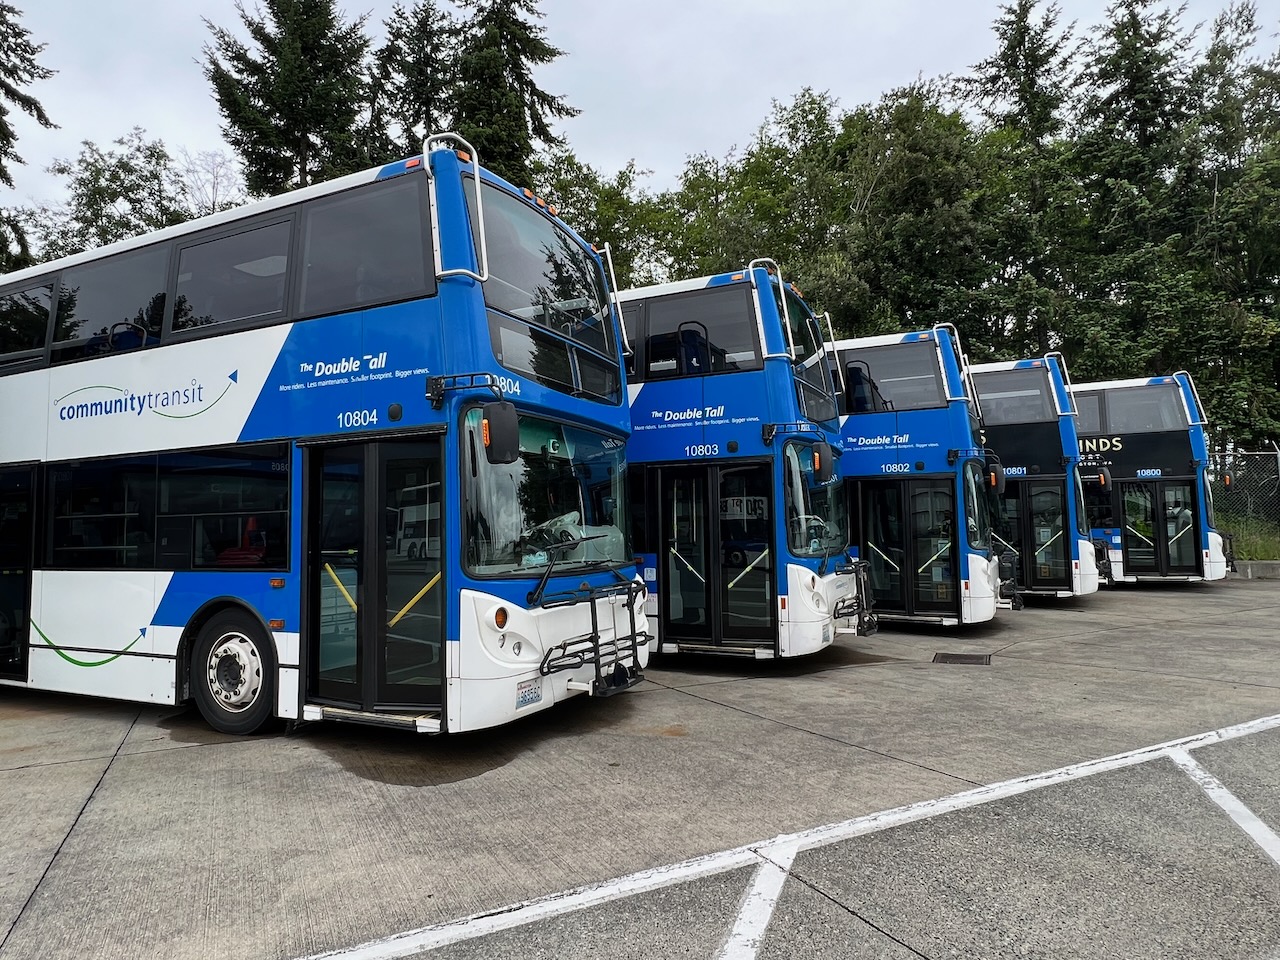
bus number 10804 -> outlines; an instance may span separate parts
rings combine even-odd
[[[693,445],[688,445],[684,448],[684,452],[687,457],[714,456],[719,454],[719,448],[718,444],[695,444]]]
[[[378,421],[375,409],[346,411],[336,415],[339,428],[350,428],[376,425]]]

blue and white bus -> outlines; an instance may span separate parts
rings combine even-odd
[[[930,330],[843,340],[835,344],[840,379],[842,434],[846,452],[841,465],[847,491],[852,547],[869,564],[871,587],[878,618],[955,625],[992,620],[998,605],[1020,605],[1011,577],[1002,578],[999,559],[993,549],[988,484],[999,481],[998,468],[988,460],[981,434],[980,410],[956,329],[944,324]]]
[[[633,352],[628,375],[633,430],[628,453],[634,534],[651,594],[649,610],[658,652],[696,651],[766,658],[799,656],[833,643],[835,616],[848,616],[863,633],[875,627],[860,587],[860,570],[848,561],[846,524],[838,476],[833,469],[839,436],[830,367],[815,317],[770,260],[757,260],[739,272],[625,291],[618,295]]]
[[[1211,469],[1206,433],[1207,419],[1190,374],[1179,372],[1169,376],[1081,384],[1074,387],[1079,416],[1077,425],[1086,505],[1094,537],[1107,544],[1113,581],[1166,580],[1223,580],[1231,562],[1229,543],[1215,527],[1208,473]]]
[[[638,683],[649,653],[642,592],[629,541],[625,451],[629,429],[617,319],[600,259],[545,203],[483,171],[457,136],[430,137],[422,155],[0,278],[0,511],[6,517],[0,600],[12,628],[0,655],[0,684],[164,704],[193,700],[214,728],[251,733],[273,716],[298,721],[338,718],[440,733],[498,725],[573,695],[610,693]],[[404,526],[417,523],[423,533],[407,541]]]
[[[1084,505],[1075,420],[1077,415],[1064,358],[1057,352],[1040,358],[973,365],[970,373],[980,401],[986,445],[999,458],[1006,478],[1004,490],[993,498],[993,536],[998,545],[1013,551],[1018,558],[1017,585],[1019,593],[1069,597],[1095,593],[1099,584],[1099,563]]]

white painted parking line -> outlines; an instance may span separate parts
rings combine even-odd
[[[1212,744],[1280,728],[1280,714],[1108,757],[1019,778],[791,834],[769,840],[636,873],[629,876],[515,904],[459,920],[412,930],[353,947],[312,955],[304,960],[388,960],[475,938],[702,877],[760,863],[770,851],[793,848],[796,853],[1075,780],[1137,765]]]
[[[1216,778],[1201,766],[1188,754],[1181,750],[1170,750],[1168,754],[1171,760],[1186,772],[1201,788],[1210,799],[1216,804],[1275,862],[1280,866],[1280,837],[1260,820],[1254,813]]]
[[[720,955],[720,960],[754,960],[800,846],[793,843],[771,846],[758,852],[763,859],[751,889],[746,896],[733,929]]]

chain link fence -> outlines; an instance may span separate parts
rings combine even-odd
[[[1216,476],[1211,484],[1216,516],[1215,527],[1233,537],[1235,558],[1243,560],[1280,560],[1280,449],[1265,452],[1219,451],[1211,456]]]

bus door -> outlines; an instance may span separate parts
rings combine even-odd
[[[865,479],[860,482],[861,532],[860,557],[868,561],[871,587],[878,612],[932,616],[959,613],[956,526],[954,520],[955,496],[951,479]]]
[[[1200,575],[1198,535],[1198,506],[1190,480],[1154,480],[1150,481],[1124,481],[1119,484],[1123,511],[1123,533],[1124,568],[1127,573],[1164,576]]]
[[[730,646],[743,643],[755,646],[777,640],[775,605],[774,506],[770,465],[766,463],[728,466],[661,466],[658,492],[661,637],[676,643]]]
[[[995,533],[999,540],[1013,549],[1018,558],[1018,587],[1029,590],[1068,590],[1072,587],[1070,556],[1072,532],[1066,521],[1065,480],[1010,479],[1006,483],[1005,492],[999,503],[999,511],[994,523]]]
[[[440,503],[422,503],[424,494],[440,497],[442,468],[440,441],[415,439],[312,448],[309,461],[308,572],[311,617],[308,692],[313,698],[358,710],[437,708],[443,707],[443,550],[402,551],[400,524],[407,508],[424,516],[440,515]]]
[[[25,467],[0,471],[0,677],[25,681],[27,677],[27,667],[33,540],[34,493],[33,468]]]

